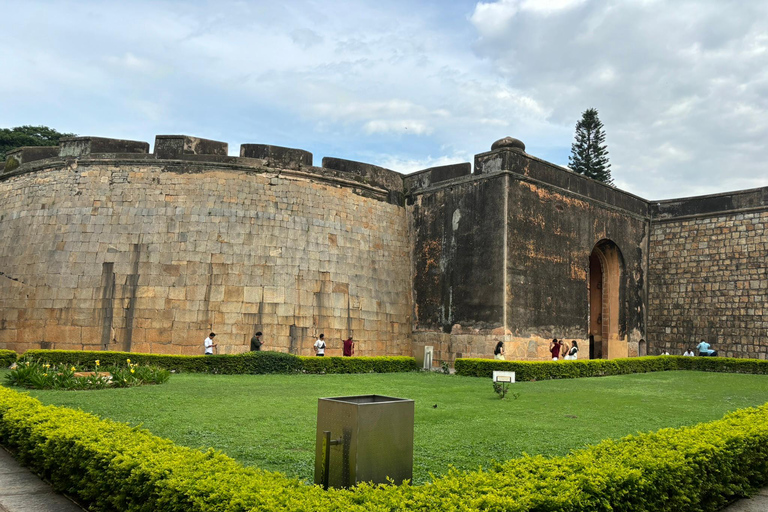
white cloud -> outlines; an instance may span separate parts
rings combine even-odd
[[[434,129],[420,121],[403,119],[405,120],[373,120],[366,122],[363,128],[366,133],[371,134],[392,132],[393,133],[408,133],[418,135],[427,135],[432,133]]]
[[[15,21],[0,32],[0,57],[5,71],[0,90],[0,116],[7,125],[44,124],[79,133],[150,140],[158,133],[182,132],[229,141],[260,142],[307,148],[319,156],[338,156],[403,169],[417,169],[465,159],[488,149],[493,141],[509,134],[524,141],[530,153],[564,165],[576,122],[583,110],[595,106],[604,122],[615,182],[634,193],[652,199],[768,184],[762,164],[768,156],[768,3],[742,2],[737,10],[728,2],[683,0],[667,3],[656,0],[516,0],[416,3],[399,1],[367,3],[345,0],[322,4],[307,0],[268,3],[222,0],[213,13],[208,3],[188,2],[182,10],[176,4],[143,0],[130,3],[27,1],[9,5],[5,16]],[[40,27],[30,39],[28,26]]]

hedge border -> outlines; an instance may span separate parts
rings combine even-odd
[[[17,361],[18,357],[17,353],[12,350],[0,349],[0,368],[6,368],[10,366]]]
[[[457,359],[454,364],[457,375],[476,377],[492,377],[493,371],[515,371],[515,381],[527,381],[591,377],[678,370],[691,370],[733,373],[768,374],[768,360],[708,357],[660,356],[641,357],[604,360],[550,361],[502,361],[490,359]]]
[[[561,457],[526,456],[494,465],[491,469],[467,472],[452,471],[423,486],[362,486],[349,490],[324,490],[278,474],[242,466],[222,453],[211,450],[203,452],[175,445],[144,430],[63,407],[45,406],[30,396],[0,386],[0,442],[14,451],[17,458],[61,490],[70,493],[92,510],[218,512],[261,510],[334,511],[454,510],[559,511],[565,512],[592,511],[655,512],[715,511],[737,498],[749,495],[768,482],[768,404],[731,413],[720,420],[693,426],[628,436],[618,441],[608,440]]]
[[[34,349],[27,351],[21,356],[20,361],[39,360],[54,364],[62,363],[76,366],[83,369],[95,370],[95,361],[100,360],[100,366],[122,364],[127,360],[144,365],[149,364],[177,372],[228,374],[260,374],[304,372],[308,373],[386,373],[416,371],[420,367],[413,357],[304,357],[280,352],[262,351],[231,355],[201,355],[197,356],[181,355],[151,354],[111,351],[79,351]]]

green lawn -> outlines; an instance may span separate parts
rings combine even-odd
[[[519,394],[519,399],[498,400],[489,379],[427,374],[305,375],[229,376],[186,374],[173,375],[166,385],[95,391],[31,391],[45,403],[78,408],[104,417],[143,426],[155,434],[190,447],[215,447],[243,463],[311,480],[314,468],[315,421],[318,397],[374,393],[415,399],[415,424],[414,482],[419,484],[429,479],[429,474],[443,474],[451,464],[460,469],[486,468],[490,461],[511,459],[522,453],[560,455],[607,438],[718,419],[729,411],[768,402],[768,376],[678,371],[612,377],[518,383],[510,390]]]

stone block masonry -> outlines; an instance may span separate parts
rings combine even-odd
[[[768,252],[768,211],[763,208],[741,213],[706,214],[678,219],[661,219],[653,224],[650,248],[651,282],[649,298],[650,307],[648,337],[653,343],[651,353],[667,350],[672,354],[681,355],[686,349],[695,347],[703,338],[724,356],[766,359],[768,352],[768,281],[766,259]]]
[[[410,355],[410,257],[405,208],[367,195],[386,197],[388,193],[367,188],[367,194],[357,193],[350,183],[316,179],[312,173],[287,173],[268,168],[190,162],[182,166],[162,161],[105,161],[85,153],[80,159],[50,164],[0,180],[0,346],[20,351],[32,348],[129,350],[134,352],[202,354],[202,340],[209,331],[216,331],[220,354],[247,351],[249,339],[256,330],[264,331],[265,348],[309,355],[316,335],[325,332],[330,354],[341,355],[341,337],[355,336],[358,355]],[[180,141],[175,157],[184,157],[184,138],[169,138],[169,145]]]

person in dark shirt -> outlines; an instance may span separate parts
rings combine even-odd
[[[553,339],[550,345],[550,351],[552,355],[552,359],[553,361],[557,361],[559,357],[562,344],[556,339],[557,338]]]
[[[343,356],[348,357],[350,357],[354,355],[354,344],[353,339],[350,335],[346,340],[342,340],[343,342]]]
[[[263,344],[262,339],[261,341],[262,334],[263,333],[259,331],[254,334],[250,341],[250,350],[253,351],[260,351]]]

